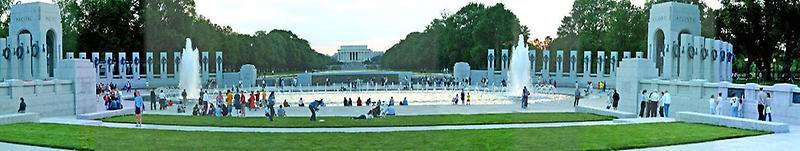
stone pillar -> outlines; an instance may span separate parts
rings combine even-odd
[[[115,68],[114,64],[114,60],[112,59],[113,55],[111,52],[106,52],[105,54],[106,62],[105,64],[107,65],[106,70],[106,78],[108,82],[111,82],[114,76],[114,68]]]
[[[609,60],[610,65],[609,72],[611,77],[615,77],[619,59],[618,57],[619,55],[619,51],[611,51],[611,58]]]
[[[37,64],[35,68],[33,68],[34,73],[36,74],[35,79],[40,79],[42,80],[47,79],[51,76],[48,73],[48,68],[49,70],[47,57],[48,53],[46,47],[45,42],[41,42],[37,41],[38,42],[35,42],[33,47],[32,50],[34,61],[38,63],[35,64]],[[60,60],[62,58],[58,58],[58,56],[53,56],[56,60]],[[61,51],[53,50],[54,51],[60,52]],[[58,48],[53,48],[56,49]]]
[[[66,52],[66,55],[64,59],[75,59],[74,54],[74,52]]]
[[[727,55],[726,60],[726,67],[724,72],[725,78],[728,81],[732,81],[732,65],[734,61],[735,57],[734,52],[733,54],[732,44],[728,42],[726,42],[726,51]]]
[[[173,58],[174,56],[173,63],[173,76],[174,80],[179,81],[180,79],[179,73],[180,71],[180,63],[182,58],[181,57],[181,52],[178,52],[177,50],[173,52]]]
[[[20,34],[19,37],[18,53],[22,55],[21,58],[20,75],[19,77],[23,80],[33,80],[32,73],[32,62],[31,45],[30,41],[31,39],[31,35],[29,34]]]
[[[0,81],[4,81],[10,77],[8,77],[10,60],[12,55],[9,48],[8,50],[7,47],[6,38],[0,38]]]
[[[690,80],[691,76],[691,69],[688,58],[688,53],[687,53],[692,46],[693,40],[693,36],[689,34],[680,34],[680,39],[681,37],[680,50],[678,57],[677,55],[679,64],[678,67],[678,76],[680,80],[686,81]]]
[[[570,56],[569,60],[570,64],[570,69],[569,73],[570,79],[576,79],[577,77],[577,65],[579,57],[578,59],[577,55],[578,54],[577,50],[571,50],[570,52]]]
[[[131,70],[132,68],[133,79],[138,80],[141,78],[140,70],[141,64],[143,60],[140,59],[140,55],[139,52],[133,52]]]
[[[127,68],[129,64],[126,57],[126,53],[124,51],[120,51],[118,54],[117,58],[118,58],[117,64],[119,67],[119,74],[121,79],[127,79]]]
[[[583,74],[584,74],[583,78],[586,80],[588,80],[590,78],[591,66],[591,59],[592,59],[591,55],[591,51],[585,50],[583,54]]]
[[[714,60],[712,73],[714,76],[715,77],[711,80],[717,82],[717,81],[721,81],[724,80],[720,78],[722,74],[721,75],[722,72],[720,71],[721,67],[720,65],[723,61],[724,60],[723,58],[722,41],[718,40],[715,40],[714,43],[714,50],[711,52],[714,52],[714,56],[711,58]]]
[[[92,61],[94,64],[95,69],[96,73],[97,76],[95,77],[97,78],[96,81],[100,81],[100,68],[102,60],[99,52],[92,52],[90,57]]]
[[[167,52],[163,51],[161,51],[159,57],[160,62],[159,60],[160,66],[159,65],[160,72],[160,79],[167,79],[167,73],[168,69],[167,64],[168,66],[167,57]]]
[[[564,60],[563,50],[557,50],[556,59],[556,77],[560,78],[563,77],[563,63],[565,59]]]
[[[715,60],[711,59],[716,57],[713,57],[714,53],[713,51],[714,39],[709,38],[705,38],[704,41],[704,47],[702,51],[701,50],[702,60],[703,79],[705,79],[709,81],[710,82],[714,82],[716,81],[712,81],[713,77],[713,65],[714,61]]]
[[[214,53],[216,53],[216,61],[215,59],[216,64],[215,66],[216,68],[215,73],[216,73],[215,77],[218,84],[221,84],[223,79],[223,52],[220,50],[218,50]]]
[[[494,49],[488,49],[487,55],[487,73],[486,77],[489,83],[493,83],[494,82],[493,78],[494,80],[495,62],[495,53]]]
[[[501,76],[505,79],[507,78],[510,58],[509,55],[509,50],[507,49],[502,49],[501,54],[502,54],[501,59]]]
[[[209,66],[209,52],[207,51],[205,51],[201,53],[202,55],[202,57],[200,61],[201,65],[202,74],[201,79],[202,77],[202,82],[200,83],[205,83],[209,78],[209,71],[210,73]]]
[[[537,60],[536,53],[536,49],[532,49],[530,50],[529,51],[529,60],[531,63],[531,70],[530,68],[531,73],[530,75],[535,77],[536,75],[537,70],[536,69]]]
[[[704,41],[705,38],[701,36],[694,36],[694,40],[692,50],[689,57],[692,61],[692,79],[703,79],[703,75],[701,71],[702,66],[702,62],[701,60],[703,59],[700,53],[704,47],[705,39]]]
[[[630,52],[629,51],[625,51],[624,53],[623,51],[623,58],[626,59],[630,58],[631,56]]]
[[[550,56],[549,51],[545,49],[542,53],[543,54],[540,60],[544,61],[542,63],[542,71],[541,69],[542,78],[545,80],[549,79],[550,73],[549,75],[550,65]]]
[[[596,66],[597,64],[597,77],[601,77],[605,75],[605,67],[604,69],[606,59],[605,56],[605,52],[602,50],[598,50],[597,61]]]
[[[87,57],[85,52],[79,52],[78,55],[79,53],[78,58],[81,59],[87,59]]]
[[[156,60],[155,60],[153,52],[146,52],[146,61],[145,59],[146,67],[146,78],[148,81],[153,80],[154,76],[154,70],[153,65]]]
[[[644,54],[643,56],[643,52],[637,52],[635,54],[637,59],[638,58],[643,58]]]

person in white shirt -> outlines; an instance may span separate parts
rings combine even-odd
[[[714,102],[716,102],[715,95],[712,94],[708,100],[709,104],[709,114],[715,114],[716,103]]]
[[[664,117],[669,117],[669,112],[671,101],[671,95],[667,92],[669,91],[664,91],[663,93],[662,100],[660,101],[662,105],[662,109],[663,111]]]
[[[768,98],[766,93],[763,89],[763,87],[761,88],[759,88],[758,93],[756,97],[758,106],[757,105],[758,111],[758,120],[764,121],[766,120],[766,116],[764,112],[766,107],[765,104],[765,103],[767,99]]]
[[[656,91],[650,93],[648,107],[649,105],[649,113],[648,117],[654,117],[658,116],[658,100],[660,100],[660,95],[659,95],[657,90],[654,90]]]
[[[729,102],[731,105],[731,116],[734,117],[738,117],[738,113],[739,105],[738,97],[734,97],[736,96],[729,98]]]

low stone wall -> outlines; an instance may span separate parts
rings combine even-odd
[[[597,114],[599,115],[612,116],[618,118],[636,118],[639,116],[638,115],[634,113],[624,112],[616,110],[611,110],[586,106],[577,106],[575,109],[576,112],[585,113]]]
[[[125,109],[116,110],[104,111],[89,113],[81,114],[76,117],[79,119],[89,120],[100,119],[110,117],[126,115],[130,115],[134,114],[134,108],[123,108]]]
[[[38,122],[39,122],[39,114],[37,113],[32,113],[28,112],[30,113],[20,113],[10,114],[0,115],[0,125],[10,124],[19,123]]]
[[[776,133],[785,133],[789,132],[789,125],[782,123],[761,121],[743,118],[739,118],[727,116],[715,115],[707,114],[692,112],[678,112],[677,117],[676,115],[678,121],[693,123],[700,123],[716,125],[731,127],[754,130],[775,132]]]

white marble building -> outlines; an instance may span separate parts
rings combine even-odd
[[[383,54],[382,52],[372,51],[374,50],[369,49],[367,45],[342,45],[336,54],[333,55],[333,58],[342,63],[362,63],[366,61],[370,61],[373,57],[379,56]]]

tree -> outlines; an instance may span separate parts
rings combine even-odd
[[[8,35],[8,24],[10,20],[10,11],[11,5],[21,2],[18,0],[0,0],[0,37],[7,37]]]

